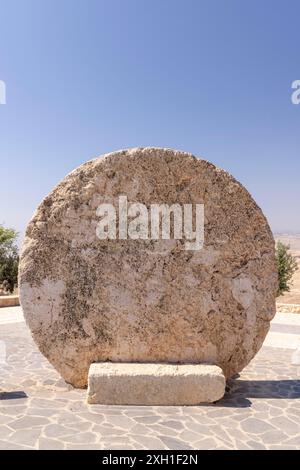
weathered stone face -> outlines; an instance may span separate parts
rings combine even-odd
[[[204,403],[210,403],[220,400],[225,392],[225,378],[221,369],[214,365],[200,364],[185,364],[181,365],[152,363],[102,363],[91,363],[88,378],[87,402],[91,404],[118,405],[148,405],[152,406],[197,405]]]
[[[220,366],[227,377],[239,372],[253,357],[261,346],[275,312],[275,297],[277,281],[273,236],[263,214],[246,190],[226,172],[189,154],[166,149],[145,148],[115,152],[86,163],[68,175],[42,202],[28,226],[20,263],[20,297],[26,320],[41,351],[68,382],[78,387],[86,386],[89,366],[94,361],[130,362],[211,363]],[[101,240],[95,235],[99,218],[95,212],[101,203],[112,203],[118,206],[119,195],[125,195],[130,203],[156,204],[204,204],[205,214],[204,248],[200,250],[185,250],[184,240],[132,240]]]

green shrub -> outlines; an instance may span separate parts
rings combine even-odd
[[[292,285],[292,278],[294,274],[297,270],[298,266],[296,258],[289,252],[291,246],[286,245],[279,241],[276,247],[276,257],[278,269],[279,281],[279,285],[277,295],[278,297],[286,292],[289,292]]]
[[[10,229],[6,228],[2,225],[0,225],[0,282],[7,291],[12,292],[17,285],[18,271],[19,256],[18,255],[18,248],[16,244],[16,240],[18,235],[14,229]]]

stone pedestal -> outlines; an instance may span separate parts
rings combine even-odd
[[[222,398],[225,392],[225,378],[222,371],[218,366],[202,364],[183,364],[179,365],[147,363],[109,363],[92,363],[89,370],[87,399],[89,404],[124,405],[196,405],[214,402]]]

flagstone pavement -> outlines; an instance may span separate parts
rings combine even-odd
[[[277,314],[263,347],[247,368],[237,378],[229,380],[225,397],[218,403],[206,406],[180,407],[103,406],[86,404],[86,390],[77,390],[66,384],[37,349],[25,324],[19,306],[0,310],[0,449],[181,449],[300,449],[300,354],[293,351],[300,345],[300,314]]]

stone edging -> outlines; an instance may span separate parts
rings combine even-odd
[[[17,295],[10,295],[6,296],[0,296],[0,307],[7,307],[14,306],[18,306],[20,305],[19,300],[19,296]]]

